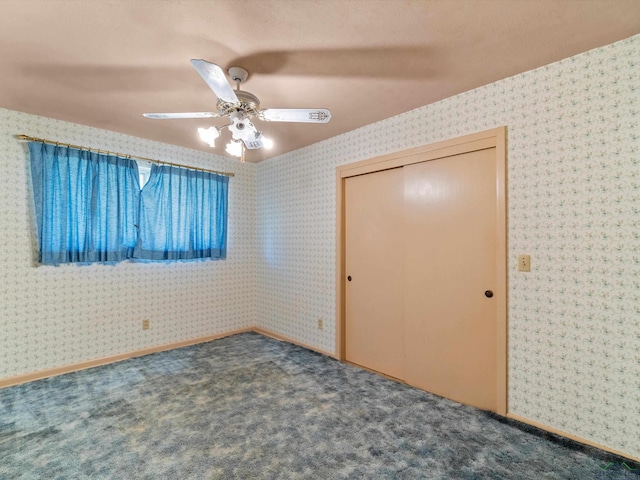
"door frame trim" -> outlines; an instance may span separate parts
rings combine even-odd
[[[336,167],[336,344],[336,358],[345,362],[345,227],[344,223],[345,211],[344,199],[345,179],[351,177],[471,152],[495,147],[496,155],[496,290],[504,295],[496,295],[497,307],[496,325],[497,329],[497,413],[506,416],[508,409],[507,403],[508,389],[508,360],[507,283],[507,229],[506,214],[507,210],[506,193],[506,140],[507,128],[505,126],[426,145]]]

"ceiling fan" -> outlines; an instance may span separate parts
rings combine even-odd
[[[230,67],[228,73],[231,79],[237,83],[235,91],[228,81],[222,68],[215,64],[203,60],[191,59],[192,64],[218,98],[216,106],[217,112],[152,113],[143,114],[146,118],[159,119],[177,119],[229,117],[230,123],[220,127],[212,126],[206,129],[202,128],[198,129],[201,139],[213,147],[222,130],[226,128],[231,132],[231,140],[225,149],[230,155],[237,156],[244,162],[245,149],[270,148],[273,144],[272,140],[265,137],[252,123],[253,118],[265,121],[317,123],[327,123],[332,118],[329,109],[261,109],[259,99],[250,92],[240,90],[240,86],[248,77],[248,72],[240,67]]]

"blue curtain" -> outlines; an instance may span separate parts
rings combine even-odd
[[[154,165],[151,170],[150,177],[141,194],[139,232],[138,242],[134,254],[134,258],[152,260],[175,260],[205,258],[226,259],[227,223],[228,177],[211,173],[167,166]]]
[[[38,235],[40,263],[57,265],[62,263],[115,262],[131,257],[136,244],[139,201],[140,194],[136,162],[130,159],[37,142],[29,142],[31,169]]]

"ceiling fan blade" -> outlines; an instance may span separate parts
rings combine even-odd
[[[239,101],[233,89],[227,80],[224,71],[217,65],[204,60],[192,59],[191,62],[210,88],[211,88],[218,98],[226,102],[237,104]]]
[[[318,123],[327,123],[331,118],[331,112],[327,109],[266,109],[261,111],[260,115],[262,119],[268,121],[291,122]]]
[[[181,113],[146,113],[142,115],[147,118],[158,119],[180,119],[203,118],[213,118],[220,117],[220,115],[216,113],[212,112],[185,112]]]

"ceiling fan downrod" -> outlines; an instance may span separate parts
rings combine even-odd
[[[240,84],[245,82],[248,77],[248,71],[241,67],[231,67],[228,69],[228,73],[231,79],[236,82],[237,86],[237,90],[240,90]]]

